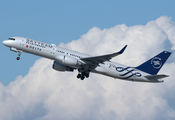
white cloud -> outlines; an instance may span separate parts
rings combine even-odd
[[[174,102],[175,96],[172,92],[175,91],[174,73],[175,69],[175,62],[170,62],[165,64],[160,73],[165,73],[170,75],[170,77],[165,79],[165,83],[156,84],[131,82],[119,80],[96,74],[90,74],[90,78],[81,81],[76,78],[77,72],[68,72],[64,73],[56,71],[51,68],[53,61],[42,58],[35,62],[35,63],[30,69],[27,75],[23,77],[19,76],[7,86],[0,84],[0,119],[6,120],[17,119],[34,119],[38,120],[59,119],[67,119],[65,120],[74,119],[113,119],[128,120],[140,119],[144,120],[151,119],[175,119],[175,106]],[[133,66],[137,66],[149,58],[166,49],[166,45],[170,40],[172,49],[174,50],[175,44],[175,26],[169,17],[163,16],[154,21],[148,22],[145,26],[139,25],[128,27],[124,24],[115,26],[111,28],[102,30],[96,27],[91,29],[79,39],[66,44],[61,43],[60,46],[81,52],[96,55],[111,53],[120,50],[125,44],[129,45],[125,52],[120,56],[116,57],[112,61]]]

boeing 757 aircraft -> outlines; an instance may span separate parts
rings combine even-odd
[[[30,39],[22,37],[12,37],[7,40],[4,40],[3,43],[5,46],[9,47],[11,51],[17,52],[18,54],[17,60],[21,59],[20,58],[21,53],[24,52],[36,55],[47,58],[53,60],[54,60],[52,68],[58,71],[73,71],[77,69],[79,73],[78,72],[77,78],[79,78],[83,81],[85,77],[88,78],[90,73],[90,72],[97,73],[111,77],[120,79],[124,80],[142,82],[162,82],[164,81],[159,79],[164,78],[169,76],[167,75],[161,74],[157,74],[171,54],[170,52],[166,51],[164,51],[149,60],[142,64],[136,67],[130,67],[116,63],[110,61],[110,59],[123,53],[127,46],[127,45],[122,48],[119,52],[117,52],[110,54],[98,56],[92,56],[74,51],[59,47],[53,44],[49,44]]]

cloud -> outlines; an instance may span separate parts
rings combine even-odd
[[[170,75],[170,77],[165,79],[164,83],[155,84],[145,83],[141,83],[124,81],[92,73],[89,78],[82,81],[77,79],[76,76],[78,72],[59,72],[52,69],[52,60],[41,58],[35,62],[35,63],[30,69],[26,76],[19,76],[7,86],[0,84],[0,119],[5,120],[12,119],[17,120],[24,119],[29,120],[33,119],[38,120],[59,119],[63,119],[67,120],[71,119],[95,119],[99,120],[104,119],[113,119],[128,120],[140,119],[144,120],[151,119],[149,120],[158,119],[175,119],[175,106],[174,102],[175,96],[172,91],[175,91],[174,73],[175,69],[175,62],[173,61],[166,63],[160,72]],[[162,16],[156,20],[148,22],[146,25],[139,25],[128,27],[125,24],[117,25],[108,29],[104,29],[102,30],[97,27],[94,27],[85,34],[81,36],[79,40],[74,40],[67,44],[61,43],[60,46],[81,52],[93,55],[100,55],[114,52],[120,50],[127,43],[128,47],[122,55],[112,59],[112,61],[132,66],[136,66],[140,64],[151,57],[164,50],[169,46],[175,51],[175,25],[168,16]]]

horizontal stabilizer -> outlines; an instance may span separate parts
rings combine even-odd
[[[150,80],[157,80],[163,78],[168,77],[170,76],[166,75],[162,74],[163,75],[151,75],[143,76],[146,78]]]

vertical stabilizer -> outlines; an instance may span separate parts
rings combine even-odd
[[[171,53],[167,51],[164,51],[162,52],[149,60],[137,67],[135,68],[137,69],[150,74],[152,75],[156,75],[162,67],[171,54]]]

